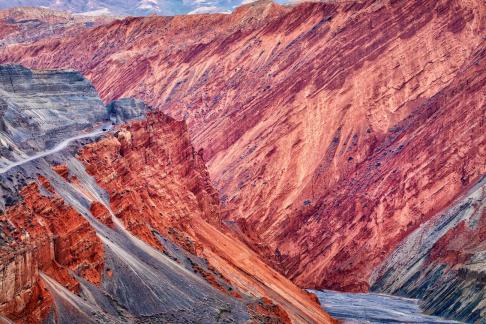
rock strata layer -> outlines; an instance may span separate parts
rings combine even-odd
[[[484,248],[484,243],[486,239],[486,213],[485,208],[486,178],[484,177],[452,205],[421,226],[400,243],[396,250],[376,269],[371,288],[376,291],[421,299],[421,307],[429,313],[472,323],[479,323],[486,318],[486,308],[484,304],[486,284],[484,280],[486,273],[486,256]]]
[[[123,97],[135,97],[179,120],[185,120],[196,151],[201,150],[224,210],[209,220],[221,229],[226,227],[248,244],[271,265],[300,286],[352,291],[366,291],[374,284],[375,272],[409,236],[468,192],[485,175],[485,56],[486,4],[479,0],[440,0],[436,1],[366,1],[323,3],[304,3],[293,6],[281,6],[264,0],[237,8],[231,15],[211,15],[127,18],[72,35],[3,47],[0,51],[0,62],[20,62],[30,67],[79,69],[92,81],[105,103]],[[438,313],[443,305],[445,315],[463,317],[463,304],[436,305],[430,310]],[[481,285],[480,277],[469,276],[475,284]],[[430,301],[440,295],[440,290],[433,290]],[[483,301],[473,307],[480,313]]]
[[[91,79],[105,102],[124,96],[134,96],[180,120],[185,118],[195,147],[204,149],[210,175],[229,214],[223,216],[226,223],[277,269],[303,287],[364,291],[369,288],[371,273],[409,233],[450,204],[485,173],[484,162],[484,59],[485,3],[477,0],[410,1],[370,1],[326,3],[306,3],[287,7],[264,1],[240,7],[228,15],[129,18],[81,33],[81,37],[66,37],[54,44],[48,39],[22,46],[10,46],[0,51],[0,61],[16,61],[35,67],[69,67],[81,70]]]
[[[217,192],[212,188],[202,155],[193,148],[185,124],[159,112],[150,112],[144,103],[133,99],[121,99],[104,108],[88,81],[77,73],[62,71],[34,71],[18,66],[1,66],[0,89],[6,93],[8,114],[2,120],[11,126],[2,134],[18,147],[27,147],[35,152],[26,158],[20,156],[15,165],[0,174],[2,191],[16,194],[16,200],[3,194],[0,221],[0,277],[0,315],[21,323],[52,321],[63,323],[131,323],[143,321],[156,322],[262,322],[285,323],[295,322],[332,323],[332,319],[322,310],[312,295],[300,289],[261,260],[258,255],[230,234],[217,228],[221,220],[221,211]],[[27,126],[27,133],[36,134],[34,141],[21,141],[25,138],[17,135]],[[109,123],[90,133],[96,120]],[[59,141],[67,145],[54,150],[49,147]],[[76,133],[92,134],[92,138],[80,138]],[[54,127],[57,137],[50,137],[50,124]],[[10,122],[10,114],[24,122]],[[27,75],[21,83],[18,74]],[[8,87],[12,78],[16,81],[13,87]],[[42,110],[37,102],[46,102]]]

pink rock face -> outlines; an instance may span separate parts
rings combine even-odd
[[[297,321],[301,318],[318,323],[332,321],[330,317],[322,311],[312,295],[303,291],[272,269],[260,259],[258,255],[228,233],[223,232],[216,227],[220,225],[221,213],[217,192],[210,186],[209,177],[200,153],[193,148],[184,122],[177,121],[163,114],[158,112],[149,114],[145,120],[134,121],[116,131],[114,135],[83,148],[77,158],[85,164],[86,169],[109,194],[111,207],[116,217],[122,220],[126,228],[136,236],[157,249],[164,250],[155,232],[167,237],[190,253],[206,258],[209,262],[211,268],[220,272],[227,281],[243,292],[263,297],[263,303],[248,305],[249,312],[254,315],[255,319],[269,317],[284,322]],[[194,265],[194,270],[199,273],[211,284],[219,290],[223,289],[214,278],[213,274]],[[242,298],[239,294],[231,291],[223,291],[234,297]]]
[[[368,289],[370,273],[405,236],[450,203],[485,172],[485,144],[484,131],[485,65],[484,38],[486,6],[483,0],[414,2],[307,3],[291,7],[262,2],[240,7],[232,15],[212,15],[130,18],[54,41],[49,38],[23,46],[12,45],[0,50],[0,62],[20,62],[31,67],[66,67],[80,70],[91,79],[105,101],[124,96],[135,96],[179,119],[186,119],[195,149],[203,149],[211,178],[224,205],[224,212],[219,216],[212,215],[208,220],[215,224],[221,218],[272,265],[301,286],[363,291]],[[121,215],[131,207],[116,198]],[[143,163],[154,163],[150,155]]]
[[[192,271],[216,289],[243,303],[251,320],[257,322],[271,321],[281,323],[304,321],[312,323],[334,323],[333,319],[322,310],[314,298],[271,268],[255,253],[229,233],[225,233],[212,225],[219,225],[221,212],[216,191],[211,187],[208,174],[200,153],[192,147],[185,124],[161,113],[152,113],[143,120],[133,121],[101,139],[82,148],[77,157],[99,186],[108,192],[112,216],[107,206],[95,201],[90,204],[89,214],[113,230],[115,217],[136,237],[162,252],[166,252],[160,239],[161,235],[187,252],[208,262],[206,270],[196,263],[192,264]],[[107,244],[103,244],[94,226],[56,192],[56,188],[68,188],[67,182],[89,198],[93,192],[87,191],[80,177],[73,176],[66,165],[58,165],[52,168],[60,177],[56,181],[67,181],[63,186],[57,187],[41,176],[36,183],[28,184],[21,192],[24,201],[8,208],[0,220],[1,230],[10,241],[1,247],[1,264],[5,270],[0,277],[3,289],[0,295],[0,313],[8,318],[25,323],[38,323],[57,310],[57,299],[44,286],[53,284],[40,277],[42,272],[72,292],[79,293],[83,285],[74,274],[96,286],[105,287],[107,278],[117,275],[116,271],[105,267]]]
[[[408,117],[396,125],[384,138],[377,140],[366,160],[360,163],[355,171],[347,174],[332,188],[332,193],[317,197],[317,206],[302,206],[296,214],[299,219],[305,219],[305,225],[297,227],[291,222],[279,237],[285,241],[288,251],[295,249],[295,242],[288,242],[286,236],[296,232],[302,246],[308,246],[309,258],[302,260],[283,259],[284,268],[290,269],[293,278],[303,285],[314,282],[320,285],[340,289],[367,290],[370,271],[408,234],[451,203],[472,185],[476,183],[485,172],[484,101],[486,91],[484,73],[486,58],[484,51],[477,51],[464,65],[450,84],[431,98],[417,106]],[[326,278],[328,282],[318,281],[314,278]],[[341,248],[334,250],[325,246],[337,246]]]
[[[2,230],[10,239],[6,245],[2,246],[1,254],[3,271],[0,280],[3,288],[2,292],[0,313],[8,318],[22,322],[31,323],[39,322],[47,316],[52,307],[52,299],[39,275],[41,271],[49,275],[71,291],[75,292],[79,291],[79,283],[69,274],[69,270],[94,284],[99,284],[101,280],[101,272],[104,264],[103,247],[94,230],[80,214],[62,200],[52,189],[46,179],[40,177],[40,184],[33,183],[25,187],[22,191],[23,202],[8,209],[5,214],[1,216]],[[45,186],[53,196],[49,197],[42,194],[37,186]]]

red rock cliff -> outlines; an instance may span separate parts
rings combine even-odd
[[[22,191],[23,202],[8,209],[4,215],[0,216],[2,228],[3,239],[7,240],[2,247],[1,254],[3,271],[0,279],[2,287],[2,294],[0,302],[0,313],[8,318],[28,323],[39,322],[47,316],[52,307],[52,299],[38,273],[44,272],[75,293],[79,290],[79,283],[70,275],[70,271],[94,284],[100,284],[104,261],[103,247],[94,230],[89,224],[78,212],[68,205],[55,193],[47,180],[41,177],[38,183],[33,183],[25,187]]]
[[[116,131],[114,135],[83,148],[77,157],[85,164],[86,169],[109,194],[111,208],[116,217],[120,218],[128,230],[154,247],[164,250],[158,238],[159,233],[169,238],[191,253],[208,259],[209,264],[223,274],[224,278],[244,292],[267,298],[278,307],[270,311],[277,317],[298,322],[301,317],[309,321],[326,322],[330,320],[311,296],[298,288],[263,262],[255,253],[228,233],[225,234],[210,224],[219,225],[220,209],[217,194],[209,183],[209,178],[200,153],[196,152],[192,146],[184,123],[157,112],[149,115],[146,120],[134,121]],[[209,273],[205,279],[215,284]],[[255,311],[266,313],[259,305]]]
[[[237,221],[252,245],[285,274],[301,285],[352,290],[367,290],[369,273],[404,236],[449,203],[484,172],[484,57],[485,3],[478,0],[443,0],[439,1],[368,1],[337,4],[307,3],[289,7],[263,2],[241,7],[230,15],[130,18],[57,42],[46,40],[23,46],[12,46],[0,51],[0,62],[14,61],[37,67],[69,67],[82,70],[94,83],[105,101],[132,94],[180,119],[186,118],[196,148],[204,148],[210,174],[227,208],[232,211],[226,216]]]
[[[54,288],[54,297],[40,276],[41,272],[48,276],[48,285],[52,285],[51,278],[75,294],[81,292],[81,284],[76,275],[105,290],[109,279],[120,274],[105,265],[105,250],[113,251],[102,232],[77,210],[79,201],[73,200],[72,190],[91,202],[88,212],[110,228],[116,228],[118,220],[134,235],[179,262],[190,262],[193,272],[199,275],[214,288],[244,304],[251,320],[284,323],[304,321],[314,323],[329,323],[333,322],[311,295],[303,291],[263,262],[258,255],[228,233],[224,233],[211,224],[219,225],[220,207],[216,192],[212,187],[201,155],[191,145],[185,124],[158,112],[118,128],[110,135],[81,149],[77,157],[84,165],[87,171],[108,194],[109,205],[105,205],[96,195],[96,189],[86,185],[86,176],[81,177],[82,173],[74,174],[71,166],[58,165],[52,168],[60,177],[52,176],[53,182],[40,175],[38,182],[27,185],[21,192],[24,201],[7,209],[1,220],[3,237],[6,241],[2,248],[2,265],[4,269],[0,281],[4,288],[0,297],[0,311],[4,316],[22,323],[39,322],[49,316],[73,316],[57,304],[58,290]],[[206,260],[201,264],[177,258],[172,244],[183,247],[185,255]],[[166,251],[166,246],[161,237],[168,238],[171,251]],[[77,300],[74,294],[69,301],[75,305]],[[193,315],[198,316],[204,313],[204,309],[200,309]],[[67,191],[60,195],[58,189]]]

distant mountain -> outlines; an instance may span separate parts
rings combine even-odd
[[[13,8],[0,10],[0,47],[10,44],[36,41],[44,38],[65,36],[73,34],[78,34],[84,29],[93,28],[110,22],[118,17],[100,15],[96,16],[88,15],[72,14],[60,11],[42,8],[26,7]]]
[[[77,0],[73,1],[69,0],[0,0],[0,9],[23,6],[42,7],[78,13],[86,13],[94,15],[107,14],[120,15],[143,16],[153,14],[163,15],[196,14],[205,13],[228,12],[242,3],[252,1],[238,0]]]

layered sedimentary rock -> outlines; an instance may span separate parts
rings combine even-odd
[[[25,322],[39,322],[47,317],[52,303],[52,296],[46,291],[45,284],[39,278],[39,272],[45,273],[73,292],[79,292],[79,283],[70,276],[69,270],[95,284],[100,284],[104,260],[103,247],[95,231],[83,217],[75,210],[66,204],[49,186],[48,182],[41,181],[37,183],[31,183],[22,190],[23,202],[8,209],[4,215],[0,216],[2,226],[1,230],[2,242],[1,250],[2,268],[1,284],[2,298],[0,302],[0,313],[8,318]]]
[[[229,214],[224,216],[228,225],[243,236],[275,266],[302,286],[355,290],[368,290],[371,272],[397,245],[405,236],[449,204],[484,173],[484,56],[485,4],[481,1],[444,0],[415,2],[375,1],[335,3],[307,3],[288,8],[264,1],[240,7],[230,15],[130,18],[84,33],[80,37],[64,39],[53,47],[49,40],[4,49],[0,55],[1,61],[19,61],[35,67],[75,67],[88,75],[106,101],[123,96],[135,96],[179,119],[186,119],[196,148],[203,148],[209,171]]]
[[[97,104],[81,106],[79,96],[91,93],[92,88],[76,88],[80,84],[90,84],[84,79],[70,78],[74,73],[63,71],[43,72],[10,66],[2,69],[5,76],[15,76],[18,70],[35,78],[44,77],[43,88],[30,87],[23,92],[23,97],[30,100],[56,97],[53,101],[64,105],[61,114],[57,105],[47,107],[37,114],[44,121],[31,129],[39,143],[31,147],[36,151],[1,170],[2,190],[17,192],[17,200],[5,203],[0,218],[1,287],[0,314],[12,320],[28,323],[44,321],[92,323],[97,322],[121,323],[142,321],[157,322],[302,322],[325,323],[333,320],[321,310],[313,296],[303,291],[261,261],[258,255],[228,233],[224,233],[211,224],[219,225],[221,212],[217,193],[211,186],[201,152],[194,151],[184,122],[177,121],[159,112],[148,113],[148,107],[138,100],[125,99],[114,102],[107,107]],[[8,110],[17,112],[18,120],[32,121],[29,101],[7,105]],[[66,130],[56,132],[61,143],[52,149],[46,143],[50,123]],[[84,120],[99,112],[102,119],[121,123],[112,127],[111,123],[95,129]],[[21,87],[5,88],[11,78],[5,77],[0,82],[9,95]],[[15,124],[21,129],[25,123],[12,123],[9,134],[16,134]],[[12,142],[21,147],[22,141],[12,136]],[[71,121],[63,126],[70,113]],[[65,86],[58,86],[61,77]]]
[[[14,155],[24,153],[29,154],[47,149],[58,143],[68,135],[89,128],[106,119],[106,111],[92,84],[77,72],[65,71],[33,71],[18,65],[1,65],[0,70],[0,101],[2,124],[0,129],[2,142],[2,158],[19,159]],[[76,110],[69,109],[71,105],[76,105]]]
[[[331,192],[318,197],[316,205],[302,207],[297,213],[307,224],[300,226],[290,223],[282,235],[296,231],[306,238],[300,243],[320,247],[311,249],[307,260],[313,269],[311,273],[307,272],[310,267],[304,267],[290,258],[282,262],[296,267],[297,279],[304,283],[317,277],[335,282],[331,288],[368,289],[370,271],[408,234],[448,205],[482,177],[486,171],[485,158],[486,139],[484,135],[486,79],[485,80],[486,52],[481,49],[474,53],[460,69],[450,84],[433,96],[417,105],[411,114],[401,122],[396,124],[384,138],[373,142],[373,147],[366,159],[359,164],[356,169],[334,185]],[[344,247],[338,250],[330,249],[331,246]],[[308,196],[312,193],[312,185],[308,190]],[[322,230],[327,228],[325,237]]]
[[[53,38],[70,34],[77,34],[80,29],[92,28],[110,22],[116,18],[105,16],[89,16],[73,15],[68,13],[41,8],[25,7],[16,8],[0,10],[0,43],[0,47],[10,44],[29,42],[45,38]],[[5,8],[0,2],[0,8]]]
[[[430,220],[423,224],[400,243],[398,247],[383,263],[375,272],[372,289],[377,291],[422,299],[421,305],[424,310],[432,314],[449,317],[468,322],[479,322],[486,318],[485,295],[485,276],[486,262],[484,244],[486,240],[486,214],[485,209],[486,177],[484,177],[462,197],[450,207],[439,213]]]
[[[1,140],[0,199],[1,237],[2,297],[0,303],[1,314],[15,320],[35,322],[45,319],[51,310],[53,300],[44,282],[39,279],[41,271],[60,282],[70,291],[79,292],[79,283],[71,277],[70,272],[94,284],[100,284],[104,261],[102,243],[88,222],[54,190],[47,178],[41,175],[58,159],[63,159],[61,151],[75,146],[84,131],[89,131],[98,123],[107,120],[108,114],[90,82],[77,73],[69,71],[33,71],[18,65],[0,65],[1,123],[0,136]],[[51,161],[43,160],[43,154]],[[68,111],[76,106],[74,111]]]
[[[245,293],[264,297],[283,308],[285,316],[297,322],[301,319],[312,320],[326,320],[319,312],[317,304],[312,303],[312,298],[294,287],[262,261],[249,248],[213,227],[210,223],[219,225],[221,213],[217,194],[210,184],[201,154],[193,149],[184,123],[159,113],[152,113],[144,120],[133,122],[117,130],[114,135],[82,149],[78,158],[85,164],[87,172],[95,178],[100,186],[108,193],[113,213],[129,231],[155,248],[161,249],[171,256],[171,248],[166,246],[167,239],[179,245],[188,253],[202,257],[209,262],[209,268],[205,269],[196,264],[191,264],[190,268],[200,274],[216,288],[232,296],[238,296]],[[299,305],[302,301],[307,304],[306,308]],[[264,301],[262,306],[256,307],[256,312],[265,305]],[[214,269],[222,274],[215,276]],[[271,312],[280,314],[278,308]],[[234,288],[228,287],[231,282]]]
[[[66,67],[80,69],[91,79],[105,102],[125,96],[134,96],[180,120],[185,119],[196,149],[203,148],[211,177],[226,208],[220,216],[211,218],[212,223],[220,220],[243,238],[270,263],[301,286],[364,291],[373,283],[373,270],[391,255],[401,241],[463,194],[485,174],[485,45],[484,40],[486,5],[480,0],[442,0],[438,1],[371,1],[336,3],[307,3],[291,7],[262,2],[241,7],[229,15],[129,18],[53,42],[49,39],[19,46],[10,46],[0,50],[0,62],[23,62],[31,67]],[[459,315],[461,307],[452,305],[451,313]]]
[[[28,179],[35,179],[35,167],[25,162],[41,155],[55,152],[67,146],[78,138],[88,137],[95,128],[108,120],[108,114],[91,83],[78,73],[70,71],[34,71],[18,65],[1,65],[0,70],[0,175],[2,180],[0,190],[2,197],[0,201],[0,210],[4,209],[6,205],[11,205],[17,201],[19,197],[18,193]],[[20,166],[20,170],[14,168]]]

